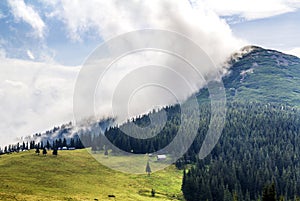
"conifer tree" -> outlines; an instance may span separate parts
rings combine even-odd
[[[151,173],[151,168],[149,162],[150,161],[147,161],[146,170],[145,170],[148,175],[149,177]]]
[[[58,155],[58,153],[57,148],[54,148],[52,154],[56,156]]]
[[[46,156],[47,155],[47,151],[45,147],[43,149],[43,155]]]
[[[35,152],[38,156],[40,153],[39,147],[37,147]]]

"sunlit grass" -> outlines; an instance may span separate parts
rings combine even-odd
[[[0,177],[1,181],[0,186],[0,200],[92,200],[96,199],[101,200],[113,200],[107,196],[111,194],[116,196],[116,200],[128,201],[145,200],[180,200],[182,197],[181,190],[182,172],[177,170],[173,165],[165,169],[154,173],[149,176],[146,173],[137,175],[133,174],[126,174],[112,170],[102,165],[91,156],[86,150],[64,151],[60,151],[57,157],[48,154],[47,156],[36,156],[33,149],[32,151],[0,156]],[[121,165],[126,159],[122,156],[114,156],[114,161],[115,165]],[[151,190],[153,187],[156,191],[156,198],[151,197]]]

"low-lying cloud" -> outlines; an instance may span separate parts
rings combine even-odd
[[[0,145],[15,142],[17,137],[32,135],[36,132],[40,132],[50,128],[56,125],[70,121],[73,118],[72,109],[73,86],[80,67],[67,67],[59,65],[33,62],[14,59],[0,58],[1,65],[0,72],[0,126],[1,138]]]
[[[222,64],[231,53],[241,48],[246,43],[235,37],[225,20],[220,19],[216,13],[200,4],[193,8],[189,1],[158,0],[142,1],[91,0],[87,1],[72,0],[58,1],[42,2],[47,8],[47,17],[62,21],[66,27],[66,31],[71,40],[78,40],[84,42],[84,38],[90,34],[99,36],[104,40],[129,31],[148,28],[168,30],[182,34],[194,41],[205,51],[220,70],[222,70]],[[14,59],[2,58],[0,73],[0,107],[2,112],[0,116],[0,126],[1,144],[5,144],[14,140],[16,136],[24,136],[73,120],[72,107],[74,86],[80,67],[68,67],[56,64],[31,62]],[[157,57],[156,62],[168,60],[168,57],[161,58],[163,54],[154,56],[151,52],[150,54],[137,54],[121,63],[117,64],[115,70],[111,72],[112,77],[121,79],[131,70],[150,60],[154,63],[151,57]],[[168,104],[173,102],[168,95],[159,97],[156,90],[147,89],[145,94],[138,94],[137,98],[133,105],[141,113],[149,110],[152,106]],[[100,115],[106,116],[111,113],[111,99],[110,92],[115,90],[115,81],[111,83],[107,76],[106,88],[100,95],[101,103],[98,107]],[[27,20],[32,26],[36,26],[39,34],[43,36],[44,25],[38,21],[29,21],[23,16],[23,20]],[[174,85],[178,84],[173,78],[164,73],[161,79],[174,80]],[[199,87],[204,84],[202,80],[195,80],[195,86]],[[209,73],[210,69],[203,67],[203,74]],[[174,61],[170,60],[163,64],[175,65]],[[34,58],[33,54],[28,54],[28,57]],[[145,99],[144,95],[150,97]]]

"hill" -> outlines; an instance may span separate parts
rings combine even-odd
[[[166,107],[168,121],[159,134],[150,139],[142,140],[134,139],[125,134],[117,127],[104,129],[106,137],[116,146],[125,151],[143,154],[160,150],[172,141],[175,136],[182,121],[189,122],[187,127],[183,129],[187,137],[191,135],[190,128],[199,127],[198,134],[189,150],[181,159],[176,162],[177,167],[182,168],[189,164],[193,167],[186,174],[184,195],[187,201],[198,201],[200,196],[205,200],[224,200],[226,195],[231,198],[235,195],[244,200],[256,200],[260,198],[262,190],[267,183],[275,182],[278,195],[290,200],[300,196],[299,147],[299,110],[300,88],[300,59],[277,51],[251,46],[243,49],[244,54],[234,55],[230,61],[228,74],[223,77],[223,81],[227,95],[227,113],[225,126],[221,137],[213,151],[204,161],[199,161],[197,155],[208,129],[210,113],[210,106],[207,102],[208,93],[206,89],[202,89],[197,95],[199,101],[200,121],[190,118],[194,111],[181,118],[179,105]],[[0,197],[7,200],[18,199],[41,200],[48,196],[52,200],[109,200],[108,195],[112,194],[121,200],[154,200],[150,196],[152,187],[157,191],[157,200],[179,200],[182,196],[180,190],[183,173],[172,166],[149,177],[142,175],[128,175],[112,171],[96,162],[92,157],[82,150],[70,151],[64,151],[56,158],[51,156],[47,157],[37,156],[32,153],[23,153],[1,156],[0,166],[4,171],[0,173],[0,177],[4,182],[0,184]],[[99,156],[103,156],[103,138],[99,131],[100,125],[80,131],[82,141],[87,141]],[[48,132],[49,136],[72,136],[72,124],[67,127],[63,126]],[[143,126],[149,124],[149,115],[144,115],[133,120],[135,124]],[[126,156],[120,156],[112,164],[120,166],[126,160]],[[114,153],[119,152],[110,147]]]
[[[273,103],[284,105],[300,107],[300,58],[282,53],[275,50],[270,50],[255,46],[246,46],[240,50],[240,52],[234,53],[230,58],[227,65],[228,73],[223,76],[223,81],[226,92],[226,97],[228,102],[250,102]],[[114,124],[114,118],[106,118],[108,119],[94,120],[90,120],[82,125],[77,125],[74,127],[71,122],[54,128],[43,133],[38,133],[32,136],[25,137],[23,141],[42,141],[46,142],[48,140],[51,142],[61,138],[61,139],[66,138],[69,144],[72,137],[76,141],[80,135],[88,133],[94,135],[104,131],[109,127]],[[202,88],[196,95],[200,103],[209,101],[209,94],[207,88]]]
[[[34,150],[6,155],[0,156],[0,200],[31,200],[29,201],[42,200],[114,200],[114,198],[109,198],[108,195],[115,195],[117,200],[127,201],[168,200],[179,200],[182,196],[181,190],[182,172],[178,170],[173,166],[161,171],[154,173],[149,176],[145,174],[139,175],[125,174],[114,171],[100,164],[84,149],[80,150],[68,151],[60,151],[57,157],[51,155],[43,156],[34,154]],[[155,198],[151,197],[151,191],[152,187],[156,192]]]
[[[228,75],[223,77],[224,85],[227,91],[227,99],[230,101],[234,100],[238,101],[242,101],[246,100],[258,102],[270,102],[290,105],[293,106],[299,106],[300,92],[300,59],[295,56],[289,55],[273,50],[264,49],[260,47],[253,46],[243,47],[242,52],[249,52],[239,57],[234,54],[229,64],[229,71]]]

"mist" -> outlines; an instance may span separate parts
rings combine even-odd
[[[164,0],[140,1],[131,0],[127,1],[98,1],[94,0],[86,1],[65,1],[42,2],[47,10],[47,17],[64,23],[69,40],[84,42],[85,38],[90,34],[101,37],[104,41],[123,33],[141,29],[159,29],[171,31],[181,34],[193,41],[210,57],[221,74],[226,73],[224,63],[231,54],[244,46],[246,42],[235,37],[227,23],[219,18],[217,14],[201,5],[201,1],[196,2]],[[5,58],[1,59],[0,107],[2,112],[0,116],[0,129],[1,145],[13,142],[17,137],[30,135],[73,120],[73,94],[77,76],[83,66],[66,66],[44,62],[36,62]],[[203,66],[201,74],[209,76],[204,79],[193,78],[188,66],[178,59],[164,53],[150,52],[135,53],[121,59],[109,68],[109,70],[95,92],[95,110],[90,113],[84,113],[85,116],[94,115],[98,118],[113,116],[117,118],[118,122],[122,122],[126,119],[166,105],[184,101],[188,96],[203,87],[209,79],[216,79],[215,75],[209,74],[215,70]],[[120,95],[117,101],[113,101],[117,88],[140,67],[145,67],[145,74],[141,74],[135,79],[130,78],[131,82],[126,81],[127,85],[133,84],[137,89],[128,100]],[[164,80],[169,91],[155,85],[140,87],[139,82],[149,77],[155,78],[153,82]],[[186,76],[192,86],[188,92],[178,81],[181,76]],[[151,70],[156,66],[163,66],[168,67],[158,72],[147,70],[147,65]],[[124,104],[129,111],[121,111]]]

